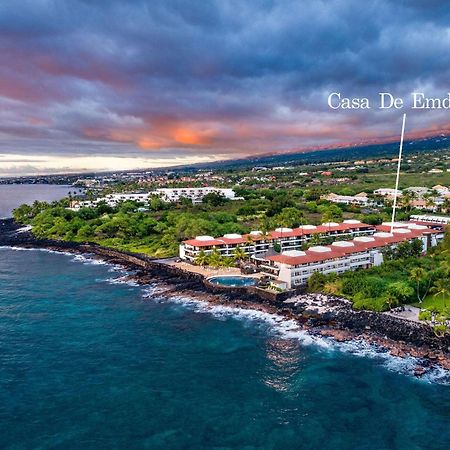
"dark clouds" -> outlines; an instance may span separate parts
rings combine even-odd
[[[400,113],[393,112],[338,112],[327,109],[326,97],[330,91],[340,91],[345,95],[374,97],[379,90],[391,90],[395,95],[406,96],[415,89],[422,89],[430,95],[444,96],[448,90],[450,42],[450,12],[444,1],[397,1],[378,0],[293,1],[184,1],[166,0],[132,1],[32,0],[20,2],[4,0],[0,4],[0,127],[1,147],[13,152],[116,154],[134,154],[139,148],[155,154],[194,155],[245,154],[387,138],[398,135]],[[419,134],[448,128],[448,115],[441,111],[411,114],[410,131]]]

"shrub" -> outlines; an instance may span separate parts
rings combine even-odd
[[[431,320],[431,311],[427,310],[424,310],[419,312],[419,320]]]
[[[365,296],[363,293],[359,293],[354,296],[353,307],[356,309],[363,309],[381,312],[387,310],[388,306],[383,298],[373,298]]]
[[[446,325],[441,324],[443,325],[437,325],[433,327],[433,330],[436,336],[441,337],[443,337],[448,331]]]
[[[342,281],[340,280],[336,280],[334,281],[330,281],[326,282],[322,290],[326,293],[334,295],[340,295],[342,291]]]
[[[363,277],[355,273],[351,273],[343,279],[342,286],[342,291],[344,295],[353,296],[364,289],[364,281]]]
[[[410,299],[412,299],[414,295],[414,289],[406,282],[402,281],[398,281],[389,284],[386,293],[392,297],[392,299],[395,299],[397,303],[403,303]]]
[[[308,279],[308,291],[311,292],[315,292],[322,291],[324,287],[327,280],[327,276],[320,272],[314,272]]]

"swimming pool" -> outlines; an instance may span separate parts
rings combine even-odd
[[[256,278],[240,276],[236,275],[231,275],[229,276],[215,276],[207,279],[210,282],[219,285],[227,287],[243,287],[252,286],[256,284],[257,280]]]

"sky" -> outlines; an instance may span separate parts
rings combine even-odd
[[[92,170],[110,170],[156,167],[203,162],[261,154],[292,151],[398,139],[402,114],[395,110],[330,110],[326,99],[331,92],[341,92],[343,96],[376,98],[379,91],[387,91],[406,99],[412,91],[422,91],[431,96],[445,97],[450,89],[450,8],[441,0],[373,0],[277,0],[124,0],[120,1],[58,0],[1,0],[0,5],[0,176]],[[447,133],[450,127],[448,110],[408,111],[406,138]]]

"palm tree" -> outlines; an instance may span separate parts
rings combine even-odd
[[[239,262],[247,258],[247,255],[243,249],[238,245],[234,250],[233,253],[234,258]]]
[[[249,250],[248,257],[249,258],[250,258],[250,254],[255,253],[255,249],[253,237],[249,234],[246,237],[246,244]],[[253,246],[253,249],[250,248]]]
[[[450,288],[448,280],[444,279],[445,278],[441,278],[437,280],[436,281],[430,291],[433,293],[433,297],[438,297],[440,294],[442,297],[444,308],[446,308],[446,298],[450,296]]]
[[[327,211],[326,209],[322,215],[322,222],[324,223],[328,223],[332,221],[333,219],[333,214],[331,210],[327,209]]]
[[[416,292],[417,298],[420,304],[422,300],[420,296],[420,282],[425,278],[426,272],[423,268],[419,267],[415,267],[410,270],[409,275],[409,279],[414,282],[416,283]]]
[[[446,213],[450,211],[450,199],[448,198],[446,198],[443,202],[441,208],[442,212],[444,212]]]
[[[201,266],[206,266],[208,263],[208,259],[209,259],[208,255],[203,251],[205,250],[201,250],[194,259],[194,264]]]
[[[208,261],[209,265],[215,268],[217,268],[222,265],[223,258],[221,254],[217,248],[214,248],[210,255],[209,254]]]
[[[263,234],[263,235],[267,235],[271,227],[270,221],[268,217],[264,216],[263,220],[261,220],[260,225],[259,227]]]
[[[320,233],[314,233],[311,238],[310,240],[310,244],[314,246],[315,245],[319,245],[321,243],[322,237]]]
[[[401,204],[407,211],[411,209],[411,203],[413,199],[413,193],[411,192],[407,192],[403,194],[400,201]]]
[[[223,258],[222,259],[222,265],[227,268],[230,268],[235,266],[235,263],[236,261],[234,257],[225,257]]]
[[[389,310],[391,310],[393,306],[397,304],[398,300],[394,293],[388,291],[385,296],[385,301],[388,306]]]
[[[330,223],[334,220],[334,216],[333,212],[329,209],[328,209],[323,213],[322,218],[322,222],[328,224],[328,232],[330,235],[331,227]]]
[[[428,197],[426,200],[426,207],[429,208],[433,208],[435,205],[435,199],[432,197]]]

